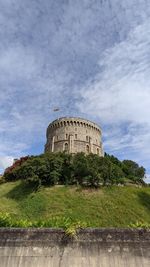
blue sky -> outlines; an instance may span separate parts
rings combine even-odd
[[[150,172],[149,156],[150,152],[150,20],[150,0],[41,0],[0,0],[0,168],[1,172],[14,158],[30,154],[39,154],[43,152],[44,146],[46,140],[45,135],[46,128],[50,121],[61,116],[79,116],[93,120],[102,126],[103,132],[104,151],[123,159],[131,159],[146,167],[148,175]],[[60,111],[56,113],[52,112],[55,107],[60,107]]]

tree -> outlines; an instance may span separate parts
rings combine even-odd
[[[73,158],[71,154],[66,153],[62,153],[63,160],[62,173],[62,174],[59,180],[60,183],[63,184],[67,185],[72,184],[74,183],[73,168]]]
[[[22,159],[19,160],[16,165],[13,164],[10,168],[6,170],[4,176],[6,181],[21,180],[34,184],[38,186],[42,185],[71,184],[78,184],[82,186],[98,187],[100,185],[114,184],[123,183],[125,178],[126,178],[137,183],[143,183],[143,179],[145,175],[145,171],[144,167],[140,167],[136,162],[129,160],[119,161],[116,157],[105,154],[105,157],[100,157],[94,154],[85,155],[83,152],[75,154],[74,156],[69,154],[58,152],[60,153],[48,153],[37,156],[33,156]]]
[[[80,153],[78,153],[74,155],[73,160],[73,164],[72,162],[73,166],[74,180],[74,181],[77,185],[78,184],[82,185],[84,183],[84,179],[87,175],[88,176],[87,159],[84,153],[82,152]]]
[[[135,162],[131,160],[125,160],[122,162],[123,166],[123,170],[127,178],[135,182],[138,181],[142,180],[144,178],[145,174],[145,168],[141,166],[140,168],[139,165]]]

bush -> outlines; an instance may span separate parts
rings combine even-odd
[[[86,223],[74,220],[70,219],[72,218],[64,217],[52,217],[46,220],[30,221],[26,219],[24,221],[23,219],[19,220],[14,220],[9,213],[0,213],[0,227],[17,227],[21,228],[36,227],[46,227],[63,228],[68,236],[73,237],[77,236],[76,235],[76,231],[80,228],[84,228],[88,225]]]
[[[0,184],[4,183],[5,181],[4,176],[0,175]]]
[[[95,187],[96,188],[102,185],[107,185],[124,183],[126,179],[136,183],[144,184],[143,180],[145,173],[145,169],[134,162],[129,160],[125,160],[122,162],[113,156],[105,155],[105,157],[100,157],[94,154],[85,155],[84,153],[78,153],[73,156],[69,154],[61,153],[47,153],[39,156],[32,156],[19,161],[14,168],[14,165],[5,171],[4,176],[7,181],[12,181],[16,180],[21,179],[29,183],[35,184],[37,188],[42,185],[48,185],[65,184],[63,185],[75,184],[83,186]]]
[[[85,153],[79,153],[75,154],[75,155],[73,159],[73,168],[74,182],[77,184],[82,185],[84,184],[84,180],[86,176],[88,176],[89,173],[88,172],[87,157],[83,154]]]
[[[4,173],[5,180],[8,181],[12,181],[17,179],[16,175],[15,174],[15,170],[21,166],[25,161],[29,159],[29,156],[25,156],[27,157],[22,157],[14,162],[13,165],[7,168],[6,169]]]
[[[122,162],[122,166],[123,172],[124,172],[126,177],[136,183],[136,182],[140,182],[144,178],[145,174],[145,168],[141,166],[141,167],[135,162],[131,160],[125,160]]]
[[[12,220],[9,214],[7,213],[2,214],[4,213],[0,213],[0,227],[11,227],[12,225]]]

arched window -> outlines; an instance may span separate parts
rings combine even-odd
[[[99,149],[97,147],[97,155],[99,155]]]
[[[88,143],[89,139],[89,138],[90,137],[86,136],[86,140]]]
[[[89,146],[90,145],[86,145],[86,152],[88,155],[90,151]]]
[[[64,151],[67,152],[68,152],[68,143],[65,143],[64,147]]]

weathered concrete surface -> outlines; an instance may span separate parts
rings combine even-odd
[[[150,267],[150,231],[148,230],[113,229],[87,229],[78,231],[77,240],[72,240],[67,237],[62,229],[14,229],[0,228],[0,267],[81,267],[82,266],[89,267]]]

